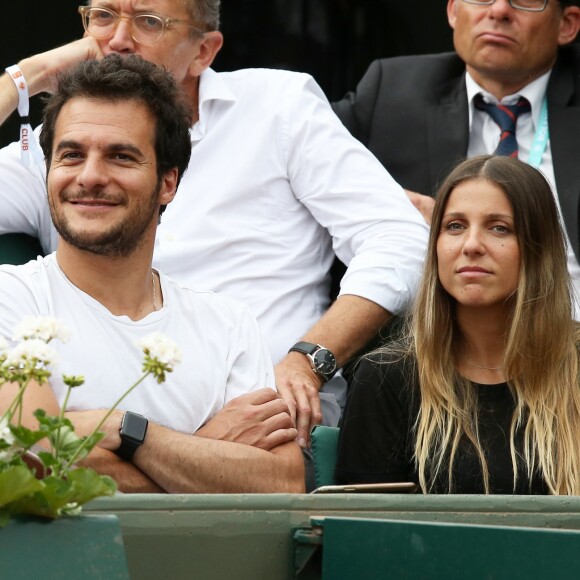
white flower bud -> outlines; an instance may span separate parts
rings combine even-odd
[[[137,343],[140,348],[153,359],[172,368],[182,360],[182,353],[178,346],[171,340],[160,332],[154,332],[145,337]]]
[[[9,427],[9,423],[7,418],[0,419],[0,439],[4,440],[8,445],[13,445],[15,439]]]
[[[42,340],[37,338],[23,341],[17,345],[7,353],[7,357],[4,366],[11,367],[21,367],[27,364],[43,365],[47,366],[52,365],[57,361],[57,355],[56,351]]]
[[[67,342],[70,337],[70,332],[59,320],[49,317],[32,317],[30,316],[23,319],[15,328],[13,338],[16,341],[38,339],[48,343],[54,339],[58,339],[62,342]]]

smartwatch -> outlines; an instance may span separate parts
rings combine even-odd
[[[148,426],[148,419],[143,416],[133,412],[127,411],[123,416],[119,431],[121,439],[121,446],[114,452],[119,456],[129,462],[138,448],[143,444],[146,434]]]
[[[312,370],[326,382],[337,372],[337,365],[336,358],[330,350],[320,345],[307,342],[297,342],[288,352],[296,351],[306,355],[310,362]]]

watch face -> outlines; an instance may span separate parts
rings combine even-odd
[[[315,353],[313,357],[316,372],[322,375],[328,375],[333,373],[336,369],[336,360],[333,354],[329,350],[322,348]]]
[[[148,423],[147,419],[140,415],[130,412],[126,412],[123,417],[120,433],[122,437],[128,437],[140,443],[143,442],[146,434]]]

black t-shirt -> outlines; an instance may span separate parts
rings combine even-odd
[[[375,356],[373,360],[363,359],[359,364],[351,385],[341,426],[337,464],[335,478],[340,483],[418,482],[413,456],[414,445],[413,426],[419,410],[419,390],[413,363],[400,361],[385,363]],[[538,474],[530,482],[520,460],[516,488],[513,487],[513,472],[509,441],[510,425],[515,406],[514,400],[507,384],[485,385],[469,383],[477,392],[479,411],[479,436],[486,458],[490,479],[490,492],[500,494],[547,494],[548,490],[542,477]],[[472,445],[465,436],[460,443],[453,466],[453,493],[484,493],[481,465]],[[448,463],[445,463],[431,491],[435,493],[448,493]],[[521,443],[521,438],[516,433],[516,449]]]

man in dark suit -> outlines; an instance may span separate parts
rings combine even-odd
[[[424,195],[434,196],[439,183],[459,160],[467,156],[494,152],[500,139],[501,129],[488,114],[473,105],[479,93],[486,102],[508,104],[523,95],[531,103],[531,112],[518,116],[516,134],[520,158],[538,166],[555,187],[571,246],[568,262],[576,289],[580,289],[579,240],[580,166],[580,46],[571,44],[580,29],[580,3],[576,0],[448,0],[447,15],[454,34],[455,53],[392,58],[374,61],[354,92],[332,106],[351,132],[373,152],[398,182],[402,184],[428,222],[433,201]],[[542,125],[542,106],[547,101],[547,124]],[[529,153],[539,148],[535,164]]]

